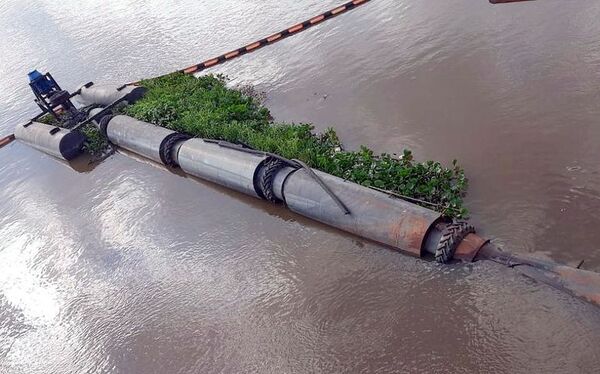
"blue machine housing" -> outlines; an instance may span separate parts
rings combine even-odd
[[[47,95],[54,90],[56,90],[56,84],[45,75],[36,70],[34,70],[28,74],[30,85],[35,92],[41,95]]]

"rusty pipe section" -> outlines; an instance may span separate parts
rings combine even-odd
[[[441,219],[441,214],[402,200],[393,198],[383,193],[316,170],[314,172],[346,206],[350,213],[346,215],[312,175],[305,169],[298,169],[290,172],[283,170],[284,178],[282,185],[276,187],[275,194],[281,196],[287,207],[294,212],[304,216],[353,234],[381,243],[417,256],[423,256],[424,242],[434,223]]]
[[[10,134],[12,135],[9,135],[0,139],[0,148],[1,148],[11,143],[11,142],[15,140],[15,138],[14,134]]]

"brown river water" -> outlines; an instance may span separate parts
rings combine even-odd
[[[490,263],[440,267],[306,220],[283,209],[164,169],[152,163],[118,153],[90,171],[82,172],[16,142],[0,152],[0,373],[598,373],[600,362],[600,309]],[[585,258],[584,268],[600,272],[600,2],[552,0],[493,6],[485,0],[374,0],[367,5],[285,41],[214,70],[229,75],[235,84],[252,84],[268,94],[266,103],[277,120],[314,122],[318,130],[334,126],[349,149],[364,143],[383,153],[412,149],[418,159],[460,160],[472,182],[466,202],[479,232],[509,250],[545,256],[571,264]],[[174,70],[245,44],[335,6],[341,0],[120,1],[5,1],[0,2],[0,134],[11,133],[13,126],[36,113],[25,75],[34,68],[50,71],[69,90],[84,82],[125,82]]]

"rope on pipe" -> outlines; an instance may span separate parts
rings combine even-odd
[[[312,27],[356,8],[372,0],[354,0],[314,17],[308,20],[290,27],[280,32],[264,38],[240,48],[234,50],[219,56],[177,71],[176,72],[188,74],[193,74],[224,63],[246,54],[257,51],[265,46],[273,44],[291,36],[295,35]],[[138,84],[142,81],[136,81],[125,84],[125,86]],[[171,74],[171,73],[155,77],[158,78]]]

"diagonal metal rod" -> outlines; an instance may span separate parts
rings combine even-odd
[[[314,171],[314,170],[307,165],[303,162],[296,159],[291,160],[301,166],[301,168],[305,170],[319,185],[332,199],[344,213],[346,215],[351,215],[351,212],[345,204],[341,200],[329,187]]]

